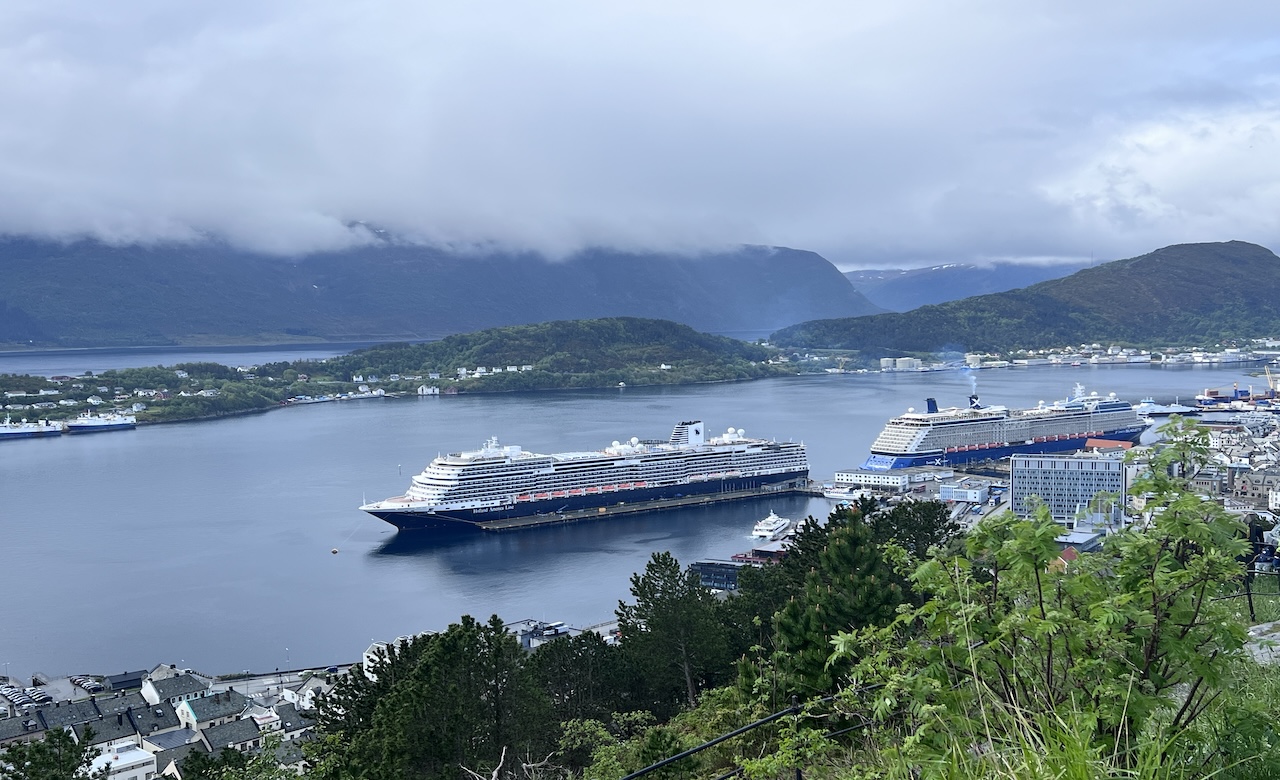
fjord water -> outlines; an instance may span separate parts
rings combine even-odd
[[[679,419],[703,419],[711,431],[740,426],[747,434],[806,442],[814,479],[829,479],[835,470],[858,465],[886,419],[935,395],[942,405],[963,404],[974,380],[984,402],[1021,406],[1065,396],[1075,382],[1134,401],[1184,399],[1207,387],[1266,385],[1243,368],[1087,366],[962,372],[810,376],[741,383],[593,391],[353,401],[288,408],[226,420],[151,426],[132,431],[0,443],[0,661],[14,674],[118,673],[166,661],[213,673],[323,666],[355,659],[370,641],[445,626],[462,614],[558,620],[581,626],[609,620],[630,579],[654,551],[669,550],[684,564],[704,557],[725,558],[750,546],[750,527],[771,509],[791,517],[828,512],[831,502],[792,497],[495,535],[479,534],[445,539],[403,533],[356,510],[361,501],[400,494],[414,474],[439,452],[474,448],[490,435],[540,453],[599,448],[618,438],[664,438]]]

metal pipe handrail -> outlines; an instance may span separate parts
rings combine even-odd
[[[683,759],[749,731],[777,720],[788,715],[799,714],[805,706],[797,702],[785,709],[772,714],[694,747],[625,776],[622,780],[634,780]],[[853,693],[862,693],[881,688],[884,684],[876,684],[858,689]],[[831,695],[809,703],[826,703],[834,700],[837,696]],[[716,780],[725,780],[741,772],[741,768]],[[866,726],[865,722],[857,727]]]

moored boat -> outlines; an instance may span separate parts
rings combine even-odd
[[[1146,397],[1133,407],[1140,417],[1148,417],[1169,416],[1175,414],[1183,415],[1198,413],[1197,409],[1176,403],[1168,404],[1157,404],[1152,397]]]
[[[756,523],[751,534],[752,538],[759,538],[771,540],[776,540],[782,537],[792,524],[790,519],[779,516],[771,510],[769,515]]]
[[[10,439],[58,436],[63,432],[61,423],[44,420],[30,422],[25,419],[15,422],[7,414],[0,428],[0,440]]]
[[[107,412],[100,414],[86,412],[65,424],[65,432],[69,434],[78,434],[132,429],[136,427],[136,418],[132,415],[128,415],[116,412]]]
[[[882,470],[928,465],[957,465],[970,462],[1001,459],[1013,454],[1063,452],[1081,449],[1090,437],[1135,442],[1150,423],[1140,419],[1131,404],[1110,395],[1086,394],[1083,386],[1077,384],[1072,397],[1049,404],[1042,402],[1034,408],[1012,410],[1003,406],[987,406],[980,403],[977,394],[969,395],[969,407],[940,409],[935,399],[927,399],[924,413],[910,408],[906,414],[891,419],[872,445],[870,457],[863,464],[862,469]]]
[[[562,517],[567,513],[588,511],[593,516],[607,516],[609,507],[621,508],[639,503],[654,509],[683,504],[696,497],[728,501],[797,487],[808,480],[808,462],[804,444],[746,437],[741,429],[732,429],[721,435],[708,437],[700,420],[678,423],[667,441],[617,441],[600,451],[537,454],[490,439],[478,450],[438,456],[412,480],[406,494],[363,505],[359,508],[402,529],[461,529],[491,527],[492,522],[541,516]]]

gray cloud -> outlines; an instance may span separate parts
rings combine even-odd
[[[998,0],[973,4],[812,2],[786,5],[744,2],[609,4],[583,2],[462,4],[311,2],[134,3],[13,2],[0,9],[0,231],[60,236],[90,234],[113,240],[189,239],[215,234],[244,246],[287,254],[369,241],[359,219],[426,242],[539,249],[557,255],[600,243],[630,249],[693,249],[751,242],[810,248],[845,266],[1044,257],[1123,257],[1179,241],[1242,239],[1278,246],[1280,191],[1280,8],[1264,2],[1237,4],[1227,13],[1198,2],[1080,3],[1058,6]]]

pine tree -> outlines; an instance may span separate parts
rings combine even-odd
[[[835,666],[827,664],[832,650],[831,640],[837,633],[886,624],[892,619],[896,608],[903,600],[903,593],[877,547],[872,543],[870,530],[861,519],[851,518],[832,531],[814,566],[806,575],[803,590],[786,604],[777,618],[777,663],[795,693],[810,695],[830,691],[850,663],[846,660]]]
[[[655,707],[660,709],[682,690],[684,699],[689,706],[695,706],[699,691],[716,682],[714,673],[728,669],[726,631],[720,621],[714,595],[702,586],[696,573],[682,570],[677,560],[667,552],[653,554],[643,573],[632,574],[631,589],[635,604],[619,603],[617,614],[625,653],[640,667],[649,671]]]

